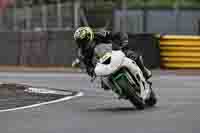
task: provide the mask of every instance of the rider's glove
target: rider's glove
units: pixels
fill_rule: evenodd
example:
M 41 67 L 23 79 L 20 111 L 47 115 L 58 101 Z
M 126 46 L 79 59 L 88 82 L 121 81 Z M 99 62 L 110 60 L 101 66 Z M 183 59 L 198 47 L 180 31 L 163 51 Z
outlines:
M 72 67 L 76 67 L 76 66 L 80 65 L 80 61 L 77 57 L 72 63 Z

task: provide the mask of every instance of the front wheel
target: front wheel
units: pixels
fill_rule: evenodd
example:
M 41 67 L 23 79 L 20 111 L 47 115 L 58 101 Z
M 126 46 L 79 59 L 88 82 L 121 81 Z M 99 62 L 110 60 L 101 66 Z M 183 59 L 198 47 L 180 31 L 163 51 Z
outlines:
M 145 107 L 145 103 L 144 103 L 142 98 L 137 97 L 137 99 L 135 98 L 129 98 L 129 101 L 137 108 L 135 109 L 143 110 Z
M 135 109 L 143 110 L 145 107 L 145 103 L 143 99 L 136 94 L 135 90 L 131 88 L 127 88 L 126 90 L 129 101 L 137 108 Z
M 150 107 L 154 106 L 157 102 L 157 99 L 154 91 L 152 90 L 151 89 L 150 97 L 146 100 L 145 101 L 146 105 Z

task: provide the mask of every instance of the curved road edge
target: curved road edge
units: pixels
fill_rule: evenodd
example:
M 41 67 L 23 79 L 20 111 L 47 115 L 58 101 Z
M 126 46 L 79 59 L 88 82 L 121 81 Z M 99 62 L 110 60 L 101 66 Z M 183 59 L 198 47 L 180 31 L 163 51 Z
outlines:
M 77 92 L 69 90 L 52 89 L 47 87 L 34 87 L 34 88 L 31 86 L 25 86 L 28 88 L 23 91 L 30 93 L 34 93 L 43 94 L 43 95 L 48 94 L 63 95 L 63 97 L 58 99 L 47 101 L 46 101 L 39 103 L 35 103 L 28 105 L 23 106 L 14 108 L 2 109 L 1 108 L 0 113 L 4 112 L 8 112 L 20 110 L 32 108 L 41 106 L 55 103 L 66 101 L 79 97 L 83 96 L 85 94 L 82 92 Z M 1 85 L 6 85 L 4 84 L 6 83 L 1 83 Z M 12 85 L 14 84 L 5 84 L 7 85 Z M 68 93 L 70 92 L 71 94 Z

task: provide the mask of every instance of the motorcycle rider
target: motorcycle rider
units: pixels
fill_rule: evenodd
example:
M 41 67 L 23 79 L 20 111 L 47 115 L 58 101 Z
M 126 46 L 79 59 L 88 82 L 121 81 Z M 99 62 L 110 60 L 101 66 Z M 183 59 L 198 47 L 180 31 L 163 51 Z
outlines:
M 102 55 L 94 55 L 94 51 L 97 46 L 102 45 L 103 49 L 110 49 L 111 47 L 111 50 L 121 50 L 124 52 L 127 57 L 135 61 L 137 65 L 138 65 L 143 73 L 144 77 L 148 80 L 152 75 L 150 70 L 147 69 L 144 65 L 143 60 L 141 55 L 140 55 L 134 51 L 133 51 L 128 48 L 128 35 L 125 33 L 118 32 L 116 33 L 112 33 L 111 31 L 101 30 L 94 31 L 89 27 L 80 27 L 75 31 L 74 35 L 74 39 L 76 43 L 78 46 L 78 59 L 74 62 L 76 63 L 80 61 L 82 61 L 84 64 L 86 68 L 86 70 L 89 76 L 93 77 L 94 75 L 94 70 L 96 63 L 95 58 L 93 57 L 97 56 L 99 57 Z M 99 51 L 102 51 L 102 49 L 100 48 L 101 50 Z M 101 52 L 99 53 L 103 53 L 105 52 Z M 107 44 L 109 45 L 104 45 Z

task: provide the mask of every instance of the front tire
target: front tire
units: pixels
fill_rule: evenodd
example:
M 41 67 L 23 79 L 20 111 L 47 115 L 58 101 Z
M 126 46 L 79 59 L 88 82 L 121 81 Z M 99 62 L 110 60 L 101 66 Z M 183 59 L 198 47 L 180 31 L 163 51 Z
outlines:
M 142 110 L 145 108 L 145 103 L 141 97 L 137 96 L 136 92 L 134 92 L 136 91 L 130 88 L 127 88 L 126 92 L 127 91 L 128 98 L 131 103 L 137 108 L 135 109 Z
M 152 89 L 151 91 L 150 96 L 145 102 L 147 106 L 151 107 L 155 105 L 157 103 L 157 99 L 154 91 Z
M 126 69 L 121 69 L 121 71 L 119 71 L 122 75 L 121 74 L 120 79 L 118 76 L 118 80 L 114 80 L 113 82 L 116 82 L 116 86 L 119 86 L 122 91 L 123 96 L 127 97 L 124 99 L 128 99 L 136 108 L 136 109 L 143 110 L 145 108 L 146 104 L 144 100 L 139 96 L 137 94 L 138 90 L 140 90 L 137 85 L 138 84 L 131 84 L 128 77 L 135 77 L 133 76 L 132 76 L 130 72 L 125 68 Z M 118 74 L 119 76 L 119 73 Z
M 145 105 L 142 99 L 141 98 L 137 98 L 137 101 L 136 98 L 129 98 L 129 101 L 137 108 L 135 109 L 142 110 L 145 108 Z

